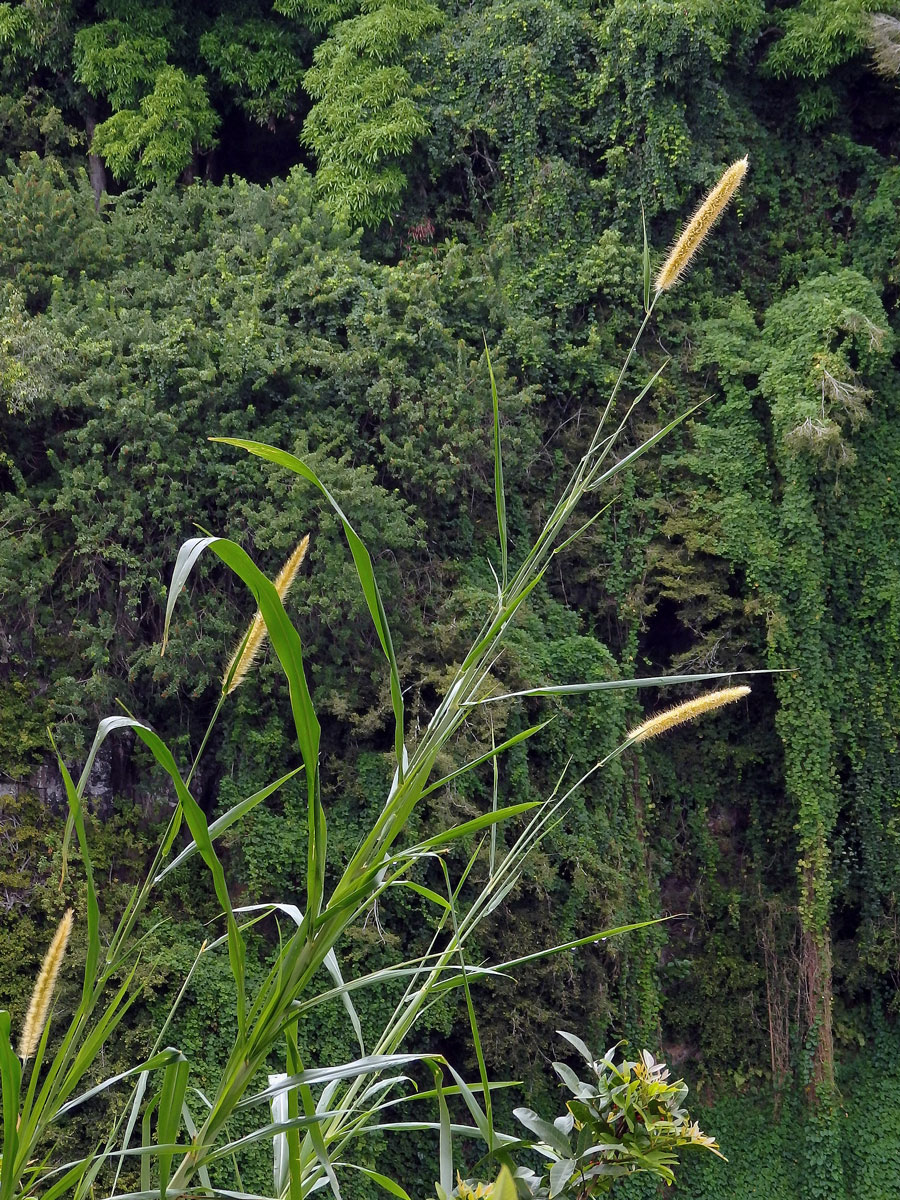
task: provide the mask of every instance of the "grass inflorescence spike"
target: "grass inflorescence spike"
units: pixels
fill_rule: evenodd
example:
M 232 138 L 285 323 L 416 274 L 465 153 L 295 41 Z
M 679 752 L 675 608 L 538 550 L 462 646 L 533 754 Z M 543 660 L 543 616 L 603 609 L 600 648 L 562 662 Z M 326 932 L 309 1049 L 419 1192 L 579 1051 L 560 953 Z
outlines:
M 67 909 L 59 924 L 43 961 L 33 989 L 26 1016 L 19 1045 L 19 1057 L 26 1061 L 35 1053 L 47 1020 L 57 977 L 73 926 L 73 909 Z
M 743 179 L 748 167 L 748 158 L 746 156 L 731 165 L 723 174 L 717 183 L 706 195 L 682 233 L 672 247 L 666 259 L 657 273 L 655 287 L 657 294 L 667 291 L 674 287 L 687 270 L 695 254 L 716 223 Z
M 688 722 L 705 713 L 734 702 L 749 694 L 751 690 L 748 686 L 744 685 L 709 692 L 684 702 L 652 717 L 628 732 L 627 739 L 631 743 L 644 741 L 661 734 L 678 725 Z
M 257 610 L 246 633 L 239 643 L 230 659 L 223 678 L 223 688 L 226 695 L 230 695 L 246 677 L 256 658 L 265 639 L 267 631 L 261 612 Z M 306 535 L 300 542 L 286 561 L 273 583 L 282 602 L 290 589 L 307 552 L 310 535 Z

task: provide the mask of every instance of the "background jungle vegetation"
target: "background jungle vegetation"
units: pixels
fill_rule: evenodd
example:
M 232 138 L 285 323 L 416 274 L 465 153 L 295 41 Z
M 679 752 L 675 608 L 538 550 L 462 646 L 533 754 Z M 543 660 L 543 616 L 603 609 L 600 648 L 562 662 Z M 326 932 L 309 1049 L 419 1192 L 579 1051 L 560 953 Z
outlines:
M 465 648 L 497 559 L 485 338 L 501 392 L 511 541 L 537 529 L 568 463 L 579 457 L 641 317 L 641 209 L 658 250 L 725 165 L 748 152 L 752 170 L 718 233 L 642 344 L 631 382 L 673 359 L 628 433 L 634 445 L 697 401 L 703 408 L 620 483 L 611 506 L 545 582 L 510 640 L 503 675 L 509 684 L 691 670 L 796 668 L 754 688 L 753 703 L 629 753 L 616 770 L 594 777 L 489 934 L 510 953 L 664 912 L 688 917 L 540 967 L 525 991 L 503 983 L 480 988 L 484 1048 L 496 1076 L 524 1078 L 536 1097 L 556 1092 L 541 1064 L 560 1054 L 553 1029 L 580 1029 L 593 1046 L 624 1038 L 657 1048 L 713 1108 L 702 1119 L 731 1161 L 689 1163 L 676 1190 L 692 1200 L 743 1197 L 888 1200 L 900 1189 L 900 998 L 900 385 L 894 356 L 900 289 L 900 6 L 856 0 L 239 0 L 231 3 L 30 0 L 0 4 L 0 901 L 0 995 L 20 1014 L 52 928 L 77 887 L 57 893 L 61 790 L 48 754 L 48 723 L 71 760 L 118 699 L 186 754 L 205 728 L 228 654 L 250 614 L 229 574 L 208 563 L 160 658 L 165 580 L 194 522 L 236 539 L 272 574 L 306 531 L 311 549 L 289 604 L 304 638 L 329 772 L 340 783 L 328 854 L 343 862 L 390 775 L 390 701 L 335 519 L 300 482 L 205 438 L 247 436 L 307 455 L 372 548 L 391 612 L 413 722 L 433 710 L 447 664 Z M 497 705 L 497 740 L 555 712 L 545 736 L 510 753 L 499 786 L 508 801 L 543 797 L 568 759 L 583 771 L 661 696 L 600 696 Z M 211 815 L 296 763 L 278 670 L 265 658 L 225 714 L 197 795 Z M 152 845 L 172 799 L 142 751 L 121 741 L 104 753 L 92 780 L 93 835 L 110 912 Z M 218 907 L 200 872 L 186 868 L 175 880 L 140 974 L 144 991 L 110 1055 L 140 1053 L 169 987 L 181 978 Z M 305 802 L 289 785 L 227 847 L 230 874 L 253 900 L 301 894 Z M 212 959 L 178 1032 L 186 1052 L 212 1068 L 229 1044 L 215 998 L 228 984 Z M 348 972 L 414 951 L 418 918 L 412 898 L 353 932 Z M 427 1041 L 467 1068 L 465 1032 L 452 1003 L 431 1011 Z M 315 1030 L 318 1059 L 347 1054 L 339 1012 Z M 486 776 L 436 800 L 461 819 L 479 805 Z M 404 1143 L 408 1179 L 430 1187 L 430 1143 Z

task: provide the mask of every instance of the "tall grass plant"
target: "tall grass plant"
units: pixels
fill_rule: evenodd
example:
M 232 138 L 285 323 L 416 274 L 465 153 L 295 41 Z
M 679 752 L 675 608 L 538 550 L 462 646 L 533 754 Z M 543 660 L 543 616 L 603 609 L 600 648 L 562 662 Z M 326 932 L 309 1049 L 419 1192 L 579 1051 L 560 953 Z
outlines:
M 352 1170 L 405 1200 L 404 1186 L 363 1164 L 359 1147 L 377 1131 L 432 1130 L 439 1136 L 439 1186 L 448 1197 L 454 1188 L 454 1137 L 479 1139 L 487 1156 L 502 1163 L 519 1140 L 494 1128 L 490 1081 L 478 1033 L 473 985 L 488 976 L 511 973 L 537 959 L 593 943 L 639 925 L 607 929 L 509 961 L 474 965 L 467 954 L 472 938 L 517 886 L 531 853 L 566 815 L 567 800 L 584 781 L 562 779 L 543 803 L 498 804 L 496 765 L 508 749 L 539 734 L 545 722 L 524 730 L 442 778 L 433 778 L 441 754 L 462 727 L 485 707 L 516 695 L 549 696 L 716 680 L 720 674 L 561 683 L 509 694 L 494 685 L 509 626 L 549 568 L 600 514 L 591 511 L 615 479 L 689 415 L 684 413 L 617 458 L 630 419 L 665 367 L 660 368 L 628 402 L 620 399 L 636 347 L 670 281 L 651 283 L 650 251 L 644 234 L 644 318 L 586 449 L 533 543 L 525 549 L 509 545 L 504 488 L 500 401 L 486 348 L 491 394 L 498 548 L 495 601 L 426 727 L 413 742 L 405 719 L 404 693 L 390 626 L 370 552 L 330 491 L 306 461 L 281 449 L 240 438 L 213 439 L 295 473 L 319 493 L 339 519 L 384 660 L 393 708 L 393 781 L 380 810 L 333 884 L 326 874 L 328 807 L 320 771 L 320 724 L 307 681 L 302 638 L 283 608 L 287 571 L 273 584 L 234 540 L 210 536 L 191 538 L 178 554 L 167 601 L 166 637 L 176 604 L 200 555 L 211 552 L 235 573 L 255 598 L 258 613 L 224 674 L 220 698 L 199 754 L 205 751 L 220 713 L 258 645 L 263 626 L 287 680 L 301 766 L 244 799 L 211 824 L 190 789 L 200 756 L 184 773 L 164 742 L 146 724 L 127 714 L 102 720 L 78 782 L 59 758 L 69 808 L 64 861 L 73 834 L 80 852 L 87 904 L 77 918 L 87 930 L 87 951 L 80 1003 L 51 1055 L 49 1019 L 24 1061 L 15 1054 L 10 1015 L 0 1012 L 3 1143 L 0 1200 L 97 1196 L 148 1200 L 187 1195 L 240 1196 L 239 1157 L 244 1146 L 266 1139 L 276 1147 L 272 1195 L 295 1200 L 325 1186 L 340 1198 L 339 1174 Z M 197 954 L 227 954 L 233 988 L 233 1047 L 209 1096 L 192 1087 L 190 1061 L 166 1039 L 176 1036 L 178 1011 L 191 977 L 176 996 L 149 1058 L 90 1087 L 101 1053 L 139 994 L 133 984 L 142 945 L 140 920 L 170 872 L 195 854 L 205 863 L 222 913 L 224 932 Z M 175 811 L 143 882 L 136 886 L 107 944 L 101 939 L 98 893 L 84 821 L 84 796 L 95 758 L 107 736 L 133 730 L 171 781 L 176 797 Z M 304 783 L 308 832 L 304 909 L 273 899 L 235 908 L 217 842 L 222 835 L 298 773 Z M 344 933 L 395 888 L 411 888 L 432 907 L 434 922 L 430 946 L 420 957 L 345 981 L 337 958 Z M 404 1051 L 409 1035 L 428 1008 L 451 990 L 463 993 L 480 1077 L 469 1083 L 442 1056 Z M 409 822 L 422 800 L 465 773 L 494 764 L 493 805 L 476 817 L 412 842 Z M 54 1128 L 72 1111 L 109 1087 L 131 1087 L 131 1098 L 109 1131 L 75 1161 L 59 1164 L 52 1155 Z M 360 1050 L 352 1062 L 310 1065 L 301 1058 L 297 1025 L 337 998 L 343 1005 Z M 744 173 L 745 162 L 730 167 L 675 245 L 680 277 Z M 357 990 L 401 982 L 404 991 L 381 1031 L 367 1042 L 353 1001 Z M 250 984 L 246 968 L 246 929 L 271 915 L 286 923 L 261 984 Z M 488 842 L 489 870 L 474 899 L 463 898 L 483 838 Z M 444 852 L 471 837 L 480 842 L 457 878 L 452 875 Z M 123 1162 L 140 1163 L 140 1191 L 126 1194 L 119 1188 Z M 231 1119 L 250 1113 L 256 1125 L 251 1133 L 232 1137 Z M 437 867 L 442 890 L 423 885 L 417 867 Z M 426 1070 L 432 1087 L 411 1089 L 410 1072 Z M 466 1111 L 466 1122 L 451 1119 L 450 1097 Z M 503 825 L 511 830 L 506 850 L 495 835 Z M 611 757 L 641 739 L 636 729 Z M 200 1115 L 187 1103 L 188 1091 L 203 1104 Z M 176 853 L 176 843 L 186 828 L 187 844 Z

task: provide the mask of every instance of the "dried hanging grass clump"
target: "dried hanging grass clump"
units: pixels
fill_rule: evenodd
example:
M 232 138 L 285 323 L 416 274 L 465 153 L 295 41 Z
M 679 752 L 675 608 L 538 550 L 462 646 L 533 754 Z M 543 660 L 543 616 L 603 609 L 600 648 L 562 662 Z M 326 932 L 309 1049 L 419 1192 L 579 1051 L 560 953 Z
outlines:
M 655 286 L 658 294 L 674 287 L 687 270 L 693 257 L 716 223 L 745 176 L 748 166 L 748 157 L 746 156 L 731 165 L 702 201 L 684 230 L 671 249 L 656 277 Z
M 886 13 L 871 13 L 868 18 L 868 46 L 872 51 L 877 71 L 885 77 L 893 77 L 900 73 L 900 21 Z
M 57 977 L 73 926 L 73 909 L 67 909 L 59 924 L 43 961 L 32 992 L 19 1045 L 19 1057 L 25 1060 L 33 1056 L 37 1048 L 47 1020 Z
M 258 654 L 268 632 L 261 613 L 258 609 L 246 633 L 239 643 L 230 659 L 223 678 L 223 688 L 226 695 L 230 695 L 246 677 Z M 290 589 L 307 552 L 310 535 L 306 535 L 297 546 L 285 563 L 274 581 L 274 585 L 279 597 L 283 602 Z
M 629 732 L 627 738 L 629 742 L 641 742 L 661 734 L 678 725 L 688 722 L 705 713 L 734 702 L 749 694 L 752 689 L 744 685 L 710 692 L 678 705 L 649 719 Z

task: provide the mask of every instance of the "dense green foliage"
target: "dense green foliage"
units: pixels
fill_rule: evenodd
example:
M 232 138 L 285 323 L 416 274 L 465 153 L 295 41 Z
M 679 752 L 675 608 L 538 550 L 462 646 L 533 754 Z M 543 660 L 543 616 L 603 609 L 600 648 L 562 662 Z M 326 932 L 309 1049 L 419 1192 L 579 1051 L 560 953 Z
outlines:
M 874 73 L 866 49 L 868 0 L 481 0 L 473 5 L 294 2 L 178 5 L 31 0 L 0 5 L 0 282 L 0 769 L 17 793 L 2 802 L 2 994 L 19 1013 L 63 898 L 56 893 L 59 788 L 47 759 L 46 724 L 76 761 L 94 722 L 121 701 L 187 753 L 205 727 L 229 651 L 250 613 L 222 568 L 202 567 L 202 601 L 181 611 L 167 657 L 159 658 L 165 585 L 178 546 L 197 524 L 237 539 L 272 573 L 307 530 L 312 550 L 289 604 L 303 634 L 334 794 L 330 864 L 346 860 L 389 774 L 390 700 L 335 520 L 301 483 L 204 439 L 246 435 L 307 454 L 372 547 L 394 625 L 413 724 L 430 713 L 445 681 L 426 645 L 454 663 L 474 629 L 498 568 L 485 337 L 501 391 L 512 560 L 583 441 L 641 316 L 641 205 L 659 250 L 694 197 L 730 161 L 749 151 L 747 184 L 627 376 L 633 386 L 670 353 L 673 361 L 628 428 L 634 442 L 701 399 L 702 410 L 619 485 L 614 503 L 545 580 L 499 667 L 505 685 L 672 670 L 787 668 L 740 709 L 630 755 L 590 782 L 489 935 L 509 953 L 657 912 L 689 913 L 687 920 L 540 967 L 526 992 L 504 982 L 479 988 L 485 1050 L 498 1075 L 527 1077 L 539 1108 L 553 1085 L 533 1066 L 561 1022 L 597 1043 L 625 1035 L 655 1045 L 715 1105 L 705 1120 L 731 1164 L 699 1163 L 682 1189 L 695 1200 L 735 1194 L 889 1197 L 896 1189 L 896 1148 L 884 1131 L 900 1097 L 890 1062 L 900 978 L 900 548 L 900 393 L 894 362 L 900 256 L 897 86 Z M 620 698 L 512 701 L 495 707 L 497 739 L 555 712 L 541 740 L 512 751 L 500 774 L 501 796 L 519 801 L 547 794 L 567 761 L 585 771 L 642 709 Z M 220 724 L 216 769 L 202 773 L 197 794 L 211 814 L 296 763 L 278 671 L 266 660 Z M 127 740 L 109 745 L 92 783 L 112 905 L 151 843 L 170 796 Z M 250 901 L 303 895 L 305 804 L 289 785 L 229 845 L 229 866 Z M 117 1054 L 143 1042 L 165 986 L 182 975 L 215 905 L 197 874 L 180 874 L 145 966 L 146 993 Z M 417 909 L 411 898 L 354 932 L 348 972 L 416 949 Z M 228 1044 L 210 1000 L 221 977 L 192 1008 L 181 1039 L 212 1063 Z M 470 814 L 491 788 L 490 774 L 433 798 L 431 817 Z M 430 1039 L 464 1063 L 465 1037 L 450 1003 L 432 1011 Z M 318 1028 L 315 1055 L 324 1062 L 348 1049 L 339 1013 Z M 485 749 L 486 730 L 472 726 L 457 756 Z M 411 1179 L 431 1149 L 408 1145 Z

